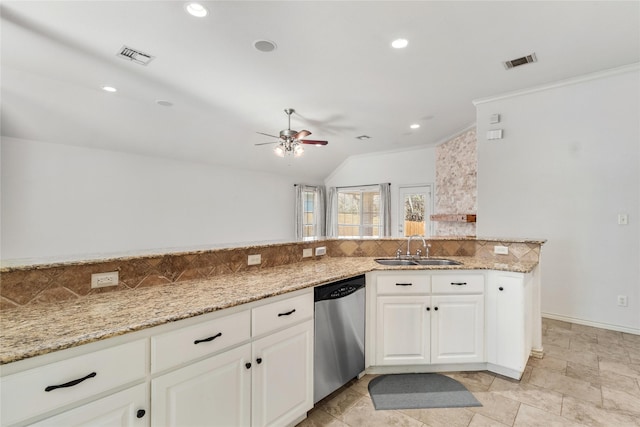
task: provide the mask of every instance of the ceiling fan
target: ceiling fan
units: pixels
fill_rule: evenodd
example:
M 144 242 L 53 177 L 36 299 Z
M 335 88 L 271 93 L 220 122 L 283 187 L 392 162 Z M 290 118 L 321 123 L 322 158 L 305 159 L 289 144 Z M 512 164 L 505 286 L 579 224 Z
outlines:
M 257 145 L 255 146 L 273 144 L 278 144 L 274 149 L 275 154 L 280 157 L 293 154 L 295 157 L 299 157 L 303 154 L 304 150 L 302 146 L 304 144 L 323 146 L 328 144 L 328 141 L 302 139 L 311 134 L 311 132 L 307 130 L 296 131 L 291 129 L 291 114 L 296 111 L 292 108 L 288 108 L 283 111 L 288 115 L 288 129 L 280 131 L 280 136 L 272 135 L 260 132 L 256 133 L 274 138 L 278 138 L 278 141 L 254 144 Z

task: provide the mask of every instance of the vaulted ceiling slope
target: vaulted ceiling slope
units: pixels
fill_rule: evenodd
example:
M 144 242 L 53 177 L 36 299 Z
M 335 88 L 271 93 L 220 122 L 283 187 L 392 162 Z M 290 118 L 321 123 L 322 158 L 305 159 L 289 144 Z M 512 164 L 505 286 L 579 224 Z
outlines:
M 7 1 L 1 2 L 2 28 L 2 134 L 11 137 L 188 160 L 322 179 L 350 155 L 436 144 L 476 121 L 472 100 L 547 83 L 640 61 L 640 3 L 636 1 L 565 2 L 523 1 L 201 1 L 210 13 L 204 19 L 187 15 L 183 1 Z M 309 139 L 329 140 L 327 147 L 308 146 L 302 159 L 278 158 L 271 152 L 270 138 L 256 133 L 278 134 L 287 125 L 284 108 L 296 108 L 291 128 L 313 132 Z M 115 56 L 124 45 L 155 57 L 146 67 Z M 502 62 L 536 52 L 538 62 L 507 70 Z M 258 40 L 272 41 L 277 49 L 262 53 L 253 46 Z M 393 49 L 390 43 L 399 37 L 409 40 L 406 49 Z M 101 90 L 105 84 L 118 89 L 114 94 Z M 158 100 L 169 101 L 171 106 L 159 105 Z M 356 139 L 365 134 L 371 139 Z

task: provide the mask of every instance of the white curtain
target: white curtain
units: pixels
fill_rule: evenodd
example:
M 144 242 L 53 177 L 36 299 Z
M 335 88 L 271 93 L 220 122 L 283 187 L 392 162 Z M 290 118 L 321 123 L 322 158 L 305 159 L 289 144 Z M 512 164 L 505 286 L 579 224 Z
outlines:
M 391 198 L 390 191 L 391 183 L 383 183 L 379 185 L 380 197 L 380 211 L 382 226 L 382 236 L 387 237 L 391 236 Z
M 303 240 L 303 188 L 304 186 L 300 184 L 295 184 L 294 187 L 295 194 L 294 201 L 294 217 L 295 237 L 296 241 Z
M 326 215 L 326 237 L 337 237 L 337 209 L 338 211 L 337 202 L 337 191 L 335 187 L 329 187 L 329 193 L 327 198 Z
M 318 186 L 316 193 L 316 213 L 315 217 L 316 221 L 316 233 L 317 237 L 324 237 L 326 232 L 326 191 L 324 186 Z

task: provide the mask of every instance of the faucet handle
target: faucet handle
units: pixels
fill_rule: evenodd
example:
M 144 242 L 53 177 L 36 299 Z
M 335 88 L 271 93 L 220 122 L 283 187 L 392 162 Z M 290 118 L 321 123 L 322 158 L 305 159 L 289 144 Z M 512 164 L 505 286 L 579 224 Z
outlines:
M 417 249 L 416 253 L 416 257 L 418 258 L 422 257 L 421 256 L 422 251 L 419 249 Z
M 400 248 L 399 247 L 396 251 L 396 257 L 398 260 L 401 256 L 402 252 Z

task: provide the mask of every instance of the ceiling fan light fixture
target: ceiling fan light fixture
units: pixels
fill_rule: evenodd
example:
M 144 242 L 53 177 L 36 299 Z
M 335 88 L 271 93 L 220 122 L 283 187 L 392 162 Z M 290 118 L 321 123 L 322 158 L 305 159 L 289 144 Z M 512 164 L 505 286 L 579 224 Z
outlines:
M 274 153 L 279 157 L 284 157 L 285 155 L 285 151 L 282 145 L 280 144 L 274 148 Z
M 300 157 L 303 155 L 304 151 L 303 147 L 300 145 L 296 145 L 294 149 L 293 148 L 294 156 L 295 157 Z
M 185 4 L 185 10 L 191 15 L 195 17 L 201 18 L 206 16 L 208 15 L 208 11 L 206 7 L 205 7 L 199 3 L 194 2 L 190 2 Z

